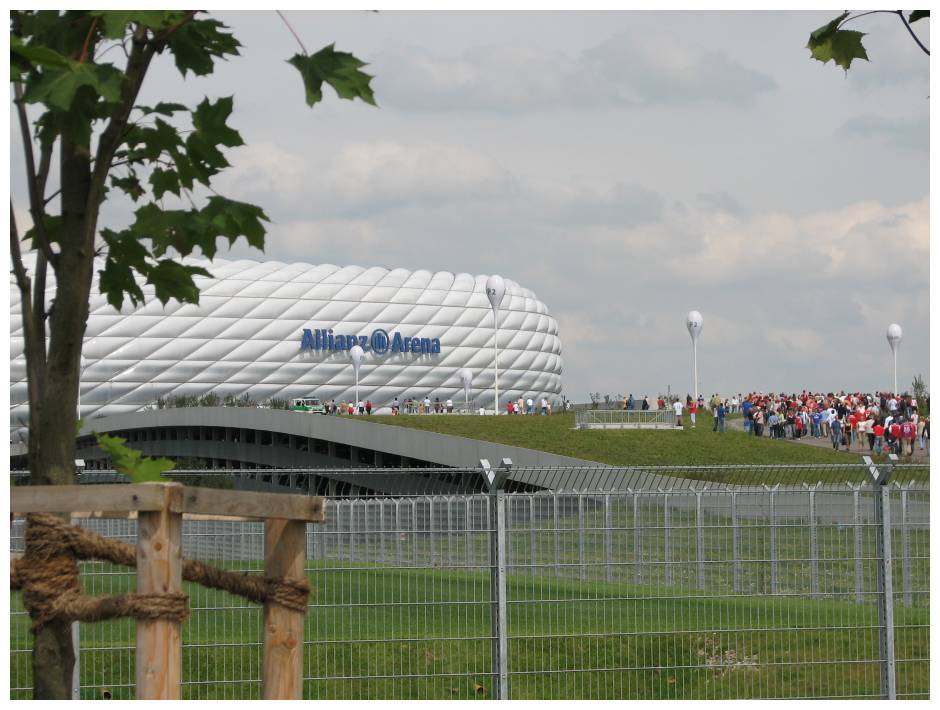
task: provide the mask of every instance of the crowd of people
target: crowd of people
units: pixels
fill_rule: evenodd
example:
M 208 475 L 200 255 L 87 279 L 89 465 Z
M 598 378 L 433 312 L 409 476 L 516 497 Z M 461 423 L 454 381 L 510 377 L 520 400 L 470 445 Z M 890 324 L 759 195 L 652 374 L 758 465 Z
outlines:
M 873 453 L 893 453 L 911 457 L 916 446 L 929 452 L 930 430 L 930 417 L 921 413 L 921 405 L 915 397 L 884 392 L 868 393 L 816 393 L 805 390 L 799 394 L 753 392 L 724 399 L 715 393 L 707 402 L 701 394 L 697 400 L 688 395 L 684 404 L 678 398 L 673 404 L 677 426 L 681 426 L 683 409 L 688 409 L 691 425 L 695 427 L 697 412 L 707 405 L 711 409 L 714 431 L 724 432 L 725 415 L 741 412 L 745 433 L 756 436 L 767 436 L 774 439 L 829 438 L 834 449 L 866 451 Z M 929 400 L 923 403 L 924 412 L 929 412 Z
M 399 398 L 395 397 L 389 405 L 392 415 L 409 414 L 421 415 L 434 414 L 451 414 L 455 412 L 454 400 L 448 398 L 443 401 L 437 396 L 432 400 L 427 394 L 423 399 L 416 397 Z M 527 399 L 521 396 L 517 399 L 509 399 L 506 404 L 506 415 L 552 415 L 552 403 L 544 395 L 537 403 L 530 395 Z M 326 414 L 371 415 L 375 408 L 371 400 L 352 402 L 330 400 L 324 406 Z M 570 403 L 566 401 L 562 405 L 566 412 L 570 408 Z M 456 411 L 461 411 L 458 404 Z M 481 408 L 480 413 L 486 413 Z

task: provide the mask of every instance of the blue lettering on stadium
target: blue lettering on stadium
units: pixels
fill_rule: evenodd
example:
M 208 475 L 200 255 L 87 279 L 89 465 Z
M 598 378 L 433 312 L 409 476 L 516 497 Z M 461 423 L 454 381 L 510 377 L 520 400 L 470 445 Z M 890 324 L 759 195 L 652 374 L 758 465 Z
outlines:
M 397 331 L 390 335 L 386 330 L 380 328 L 373 330 L 370 336 L 356 334 L 334 333 L 333 329 L 306 329 L 302 331 L 300 350 L 335 352 L 347 351 L 357 344 L 365 351 L 371 351 L 378 355 L 393 353 L 439 354 L 441 350 L 440 338 L 405 336 Z

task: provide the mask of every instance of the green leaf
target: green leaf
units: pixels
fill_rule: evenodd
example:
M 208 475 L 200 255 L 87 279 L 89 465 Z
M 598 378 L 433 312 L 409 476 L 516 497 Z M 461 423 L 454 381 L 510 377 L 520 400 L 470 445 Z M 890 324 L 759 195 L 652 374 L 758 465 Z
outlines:
M 832 61 L 847 71 L 854 59 L 868 59 L 867 53 L 861 41 L 865 34 L 857 31 L 839 29 L 840 23 L 848 16 L 849 12 L 844 12 L 832 21 L 811 33 L 807 47 L 811 52 L 813 58 L 823 63 Z
M 157 199 L 161 199 L 168 191 L 178 196 L 180 195 L 180 189 L 179 178 L 177 172 L 173 170 L 167 170 L 160 168 L 155 168 L 152 172 L 149 179 L 154 195 Z
M 11 55 L 14 54 L 25 59 L 33 66 L 54 69 L 67 69 L 70 63 L 69 59 L 52 49 L 44 46 L 34 46 L 25 44 L 21 38 L 11 34 L 10 40 L 11 48 Z
M 358 98 L 371 105 L 376 105 L 370 83 L 372 76 L 359 69 L 367 65 L 350 53 L 336 52 L 332 43 L 311 56 L 297 54 L 287 61 L 300 72 L 304 83 L 306 103 L 311 107 L 322 99 L 322 84 L 325 82 L 332 86 L 340 98 L 352 100 Z
M 160 102 L 153 107 L 143 106 L 135 106 L 138 110 L 142 111 L 144 115 L 157 114 L 168 116 L 172 116 L 175 112 L 188 111 L 188 107 L 184 105 L 176 103 Z
M 200 291 L 193 281 L 193 276 L 211 277 L 210 273 L 203 268 L 181 264 L 168 258 L 160 261 L 149 270 L 147 282 L 155 287 L 155 295 L 165 305 L 171 298 L 182 302 L 198 304 Z
M 838 30 L 839 26 L 849 15 L 849 11 L 846 11 L 825 25 L 818 28 L 811 33 L 809 42 L 807 47 L 812 50 L 815 46 L 820 44 L 828 39 Z
M 237 57 L 240 44 L 231 34 L 221 32 L 220 29 L 227 29 L 222 23 L 215 20 L 207 19 L 189 21 L 173 33 L 168 43 L 168 47 L 173 54 L 176 67 L 185 78 L 188 70 L 199 76 L 208 75 L 213 71 L 214 58 L 223 58 L 228 55 Z
M 62 220 L 60 216 L 45 214 L 44 212 L 42 220 L 45 228 L 46 235 L 50 243 L 61 243 L 61 230 Z M 23 241 L 29 240 L 35 245 L 36 231 L 36 226 L 34 225 L 24 234 Z
M 182 11 L 92 11 L 90 15 L 100 17 L 103 21 L 103 33 L 106 38 L 113 39 L 122 39 L 126 33 L 128 24 L 139 24 L 155 31 L 169 27 L 183 19 L 186 13 Z
M 163 458 L 153 459 L 143 457 L 140 451 L 125 446 L 126 440 L 120 437 L 114 437 L 103 434 L 96 434 L 99 447 L 108 454 L 115 469 L 129 478 L 132 483 L 141 483 L 149 481 L 165 481 L 161 474 L 172 469 L 175 465 L 174 461 Z
M 930 10 L 915 10 L 910 13 L 908 20 L 911 24 L 919 20 L 930 17 Z
M 238 131 L 233 129 L 226 125 L 226 121 L 233 111 L 233 96 L 219 98 L 214 104 L 209 102 L 208 98 L 204 98 L 192 113 L 193 127 L 215 144 L 220 144 L 229 147 L 239 146 L 244 144 Z
M 128 195 L 135 201 L 139 200 L 145 193 L 138 178 L 134 174 L 123 178 L 111 176 L 111 185 L 116 188 L 120 189 Z
M 239 236 L 244 236 L 250 246 L 263 250 L 266 231 L 261 221 L 270 221 L 262 209 L 252 204 L 235 201 L 221 196 L 213 196 L 209 198 L 207 207 L 203 211 L 203 216 L 208 222 L 207 230 L 214 236 L 222 236 L 228 238 L 229 244 L 233 244 Z
M 65 112 L 70 111 L 77 92 L 83 87 L 88 87 L 107 102 L 114 103 L 119 102 L 121 83 L 124 74 L 111 65 L 100 65 L 70 61 L 66 69 L 43 71 L 36 81 L 28 83 L 23 99 L 28 103 L 42 103 L 50 108 Z

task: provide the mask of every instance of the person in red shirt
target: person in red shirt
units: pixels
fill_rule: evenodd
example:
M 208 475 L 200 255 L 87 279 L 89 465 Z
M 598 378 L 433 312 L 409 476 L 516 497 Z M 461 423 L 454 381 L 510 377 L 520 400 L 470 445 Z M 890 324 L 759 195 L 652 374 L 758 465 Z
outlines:
M 690 416 L 691 424 L 691 428 L 695 428 L 696 424 L 696 415 L 698 406 L 696 400 L 692 399 L 688 405 Z
M 883 440 L 885 429 L 880 420 L 877 420 L 872 429 L 874 436 L 874 452 L 879 454 L 883 453 L 882 449 L 883 445 Z
M 900 452 L 900 445 L 899 441 L 901 432 L 901 427 L 895 419 L 889 427 L 889 432 L 892 449 L 896 454 Z
M 507 403 L 507 415 L 512 415 L 513 413 L 513 404 L 511 400 L 510 399 Z
M 916 425 L 909 420 L 905 420 L 900 426 L 901 433 L 900 434 L 903 451 L 903 454 L 909 457 L 912 456 L 913 448 L 913 442 L 916 435 Z
M 856 443 L 857 435 L 857 416 L 853 413 L 848 416 L 848 421 L 850 432 L 850 444 L 854 445 Z

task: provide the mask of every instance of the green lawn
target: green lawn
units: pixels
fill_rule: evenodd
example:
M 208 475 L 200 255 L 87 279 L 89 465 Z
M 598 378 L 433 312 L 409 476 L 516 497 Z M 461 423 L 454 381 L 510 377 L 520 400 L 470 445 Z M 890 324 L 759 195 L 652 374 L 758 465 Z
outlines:
M 499 417 L 427 415 L 373 416 L 367 421 L 512 445 L 619 466 L 642 465 L 670 465 L 685 466 L 727 464 L 777 464 L 856 463 L 861 462 L 861 454 L 849 454 L 797 443 L 752 437 L 727 425 L 724 434 L 712 433 L 712 417 L 706 413 L 698 415 L 698 426 L 693 430 L 684 416 L 685 430 L 575 430 L 575 415 L 571 413 L 549 416 L 503 416 Z
M 877 614 L 874 606 L 835 599 L 706 594 L 678 588 L 512 574 L 507 583 L 511 698 L 629 698 L 867 697 L 879 694 Z M 366 563 L 310 561 L 307 573 L 316 591 L 306 618 L 304 698 L 325 699 L 432 698 L 455 699 L 491 697 L 490 574 L 471 570 L 401 569 Z M 183 695 L 193 699 L 260 698 L 261 609 L 223 593 L 186 585 L 194 614 L 183 626 Z M 134 624 L 124 621 L 82 625 L 82 698 L 99 698 L 106 689 L 116 698 L 132 698 Z M 895 607 L 899 694 L 926 696 L 928 689 L 928 609 Z M 28 622 L 24 615 L 13 615 L 11 631 L 11 688 L 29 685 L 28 654 Z M 99 564 L 96 575 L 83 576 L 86 593 L 116 593 L 133 589 L 133 573 Z M 21 611 L 20 594 L 10 595 L 14 611 Z M 12 698 L 28 697 L 26 692 L 13 691 Z
M 508 599 L 511 698 L 682 698 L 871 697 L 879 694 L 877 613 L 873 604 L 854 602 L 850 535 L 839 526 L 820 526 L 818 543 L 824 595 L 814 600 L 804 595 L 809 541 L 803 529 L 780 530 L 780 596 L 769 595 L 767 565 L 767 529 L 746 527 L 741 542 L 742 590 L 731 591 L 730 534 L 722 517 L 708 517 L 706 590 L 695 588 L 694 542 L 686 515 L 674 515 L 672 581 L 664 576 L 663 536 L 652 526 L 658 520 L 641 510 L 644 533 L 640 569 L 632 563 L 632 520 L 626 507 L 613 515 L 615 562 L 612 579 L 605 579 L 604 534 L 593 514 L 585 519 L 585 534 L 574 527 L 578 518 L 564 517 L 558 543 L 550 529 L 536 529 L 538 546 L 531 551 L 528 527 L 510 532 Z M 335 543 L 333 552 L 351 559 L 307 561 L 308 576 L 315 591 L 305 621 L 304 697 L 324 699 L 438 698 L 451 699 L 491 697 L 490 574 L 477 566 L 485 559 L 485 533 L 474 534 L 471 566 L 457 549 L 456 567 L 448 534 L 405 540 L 406 558 L 392 566 L 361 561 L 376 554 L 375 544 L 363 537 L 357 550 Z M 183 695 L 193 699 L 260 698 L 261 608 L 222 592 L 185 584 L 193 614 L 183 627 Z M 133 697 L 134 623 L 123 621 L 82 625 L 82 698 L 98 698 L 106 688 L 116 699 Z M 928 694 L 929 613 L 921 590 L 912 607 L 895 604 L 899 694 Z M 116 594 L 134 589 L 134 572 L 102 563 L 82 563 L 85 594 Z M 11 688 L 28 688 L 28 618 L 15 612 L 11 621 Z M 914 565 L 915 589 L 927 590 L 927 558 Z M 554 549 L 560 549 L 564 577 L 554 576 Z M 258 563 L 222 563 L 230 568 L 258 571 Z M 869 538 L 863 548 L 866 575 L 871 575 Z M 927 531 L 918 531 L 914 549 L 925 549 Z M 22 611 L 20 594 L 12 594 L 13 612 Z M 580 535 L 586 535 L 585 556 L 578 555 Z M 897 557 L 896 588 L 900 588 L 901 568 Z M 585 564 L 589 579 L 576 579 Z

